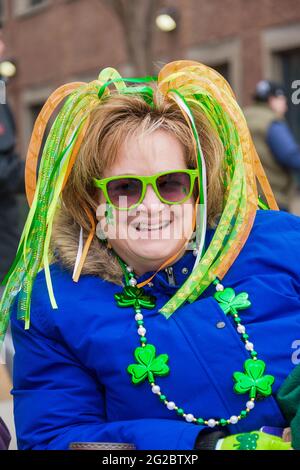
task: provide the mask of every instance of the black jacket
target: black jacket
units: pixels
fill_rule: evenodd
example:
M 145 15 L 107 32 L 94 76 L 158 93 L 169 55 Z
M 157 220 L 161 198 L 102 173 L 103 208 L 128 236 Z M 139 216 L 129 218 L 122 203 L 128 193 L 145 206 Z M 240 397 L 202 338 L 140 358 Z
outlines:
M 7 104 L 0 104 L 0 283 L 8 270 L 15 256 L 18 244 L 20 234 L 19 227 L 19 209 L 16 194 L 24 192 L 24 163 L 19 157 L 15 151 L 15 143 L 16 137 L 15 123 L 10 109 Z

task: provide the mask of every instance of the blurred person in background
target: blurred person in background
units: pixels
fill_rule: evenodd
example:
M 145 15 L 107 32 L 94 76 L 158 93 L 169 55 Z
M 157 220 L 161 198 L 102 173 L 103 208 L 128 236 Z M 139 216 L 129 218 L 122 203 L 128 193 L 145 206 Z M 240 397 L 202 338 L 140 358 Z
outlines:
M 16 130 L 14 118 L 9 106 L 6 102 L 5 104 L 0 104 L 0 282 L 4 279 L 5 275 L 9 268 L 16 253 L 20 234 L 19 231 L 19 212 L 17 194 L 24 192 L 24 163 L 19 157 L 15 150 L 16 140 Z M 1 24 L 0 25 L 0 62 L 3 58 L 5 49 L 5 44 L 3 38 Z M 0 286 L 0 297 L 4 287 Z M 5 80 L 0 74 L 0 80 Z
M 256 86 L 255 96 L 254 94 L 255 103 L 244 110 L 244 113 L 257 150 L 265 170 L 279 206 L 281 210 L 289 210 L 289 204 L 293 189 L 295 189 L 294 173 L 300 172 L 300 148 L 295 139 L 285 119 L 285 115 L 288 108 L 286 95 L 283 86 L 274 82 L 266 80 L 260 80 Z
M 24 179 L 24 161 L 21 160 L 15 149 L 16 143 L 16 130 L 15 121 L 9 105 L 3 98 L 0 105 L 0 299 L 5 288 L 1 284 L 16 254 L 17 249 L 20 236 L 20 209 L 17 195 L 25 192 Z M 9 329 L 5 344 L 5 361 L 10 376 L 12 376 L 12 368 L 14 351 Z M 0 62 L 4 59 L 5 49 L 5 44 L 3 38 L 2 26 L 0 23 Z M 0 75 L 0 80 L 6 84 L 8 79 Z
M 6 425 L 0 416 L 0 451 L 8 449 L 9 445 L 11 439 L 9 431 Z

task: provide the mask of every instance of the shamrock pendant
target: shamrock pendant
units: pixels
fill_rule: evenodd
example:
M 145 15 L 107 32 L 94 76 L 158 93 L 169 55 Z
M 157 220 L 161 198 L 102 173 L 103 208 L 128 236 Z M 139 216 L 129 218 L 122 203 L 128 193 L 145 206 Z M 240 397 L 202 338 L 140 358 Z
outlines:
M 167 364 L 168 358 L 168 354 L 162 354 L 156 357 L 155 358 L 156 350 L 155 346 L 151 344 L 147 344 L 146 346 L 142 347 L 137 347 L 134 352 L 134 354 L 137 364 L 130 364 L 126 370 L 132 375 L 132 382 L 135 384 L 142 382 L 147 378 L 150 383 L 154 382 L 154 376 L 166 376 L 169 372 L 169 368 Z
M 156 303 L 156 299 L 154 296 L 145 294 L 144 289 L 128 285 L 130 286 L 125 286 L 123 292 L 115 294 L 114 296 L 117 302 L 118 306 L 123 307 L 130 307 L 139 308 L 143 307 L 144 308 L 151 309 L 155 307 Z
M 234 391 L 239 394 L 243 394 L 249 392 L 250 398 L 255 398 L 257 394 L 266 397 L 272 394 L 272 385 L 275 379 L 273 375 L 263 375 L 265 370 L 266 365 L 264 361 L 259 360 L 247 359 L 244 364 L 245 373 L 239 372 L 234 372 L 233 377 L 236 382 L 234 386 Z
M 251 306 L 251 302 L 248 299 L 248 293 L 242 292 L 236 295 L 234 289 L 230 288 L 225 288 L 223 291 L 215 292 L 214 297 L 218 302 L 221 308 L 225 314 L 229 314 L 233 315 L 237 313 L 238 310 L 246 309 Z

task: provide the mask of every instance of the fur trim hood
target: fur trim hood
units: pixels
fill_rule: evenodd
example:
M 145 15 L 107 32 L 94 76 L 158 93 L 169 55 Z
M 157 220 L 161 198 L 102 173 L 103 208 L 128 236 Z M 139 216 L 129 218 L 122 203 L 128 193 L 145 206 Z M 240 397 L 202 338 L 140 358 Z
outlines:
M 80 229 L 79 225 L 74 221 L 70 214 L 65 211 L 60 210 L 57 214 L 54 223 L 51 242 L 51 250 L 54 256 L 54 260 L 60 262 L 66 269 L 72 273 L 74 268 L 77 254 Z M 90 275 L 97 276 L 105 280 L 118 285 L 122 285 L 122 279 L 123 275 L 122 270 L 113 252 L 107 248 L 105 244 L 100 241 L 95 234 L 86 258 L 82 271 L 82 275 Z M 85 242 L 85 233 L 84 240 Z

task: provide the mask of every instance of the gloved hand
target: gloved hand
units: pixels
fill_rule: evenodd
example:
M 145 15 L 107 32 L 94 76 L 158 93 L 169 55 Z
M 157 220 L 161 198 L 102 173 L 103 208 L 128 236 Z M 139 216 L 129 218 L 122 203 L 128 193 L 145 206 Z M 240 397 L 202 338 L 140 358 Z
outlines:
M 293 450 L 290 442 L 285 442 L 279 437 L 259 431 L 254 431 L 254 432 L 238 434 L 231 435 L 219 440 L 216 447 L 217 450 Z

